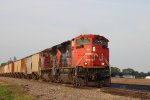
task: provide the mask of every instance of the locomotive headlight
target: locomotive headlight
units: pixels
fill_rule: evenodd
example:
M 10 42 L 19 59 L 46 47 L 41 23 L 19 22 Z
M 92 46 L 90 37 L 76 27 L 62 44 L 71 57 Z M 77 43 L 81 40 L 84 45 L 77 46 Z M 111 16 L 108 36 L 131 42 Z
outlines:
M 105 65 L 104 61 L 103 63 L 102 61 L 101 65 Z
M 96 50 L 96 48 L 94 46 L 92 50 L 94 53 Z
M 89 63 L 86 62 L 83 64 L 87 65 Z

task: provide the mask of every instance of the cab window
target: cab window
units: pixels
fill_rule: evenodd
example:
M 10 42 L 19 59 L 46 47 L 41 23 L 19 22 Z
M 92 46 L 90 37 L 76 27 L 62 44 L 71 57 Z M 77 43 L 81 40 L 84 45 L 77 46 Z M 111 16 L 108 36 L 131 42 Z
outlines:
M 75 42 L 78 44 L 82 45 L 86 44 L 90 44 L 90 40 L 88 39 L 79 39 Z
M 106 40 L 102 39 L 94 39 L 93 42 L 93 44 L 99 44 L 105 46 L 106 46 L 106 42 L 107 44 Z

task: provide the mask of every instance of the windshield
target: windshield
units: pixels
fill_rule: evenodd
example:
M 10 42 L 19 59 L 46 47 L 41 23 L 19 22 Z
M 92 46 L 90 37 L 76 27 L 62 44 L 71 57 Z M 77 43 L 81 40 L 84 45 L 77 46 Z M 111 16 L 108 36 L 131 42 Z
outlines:
M 88 39 L 80 39 L 76 41 L 77 44 L 81 44 L 82 45 L 86 44 L 90 44 L 90 40 Z
M 105 44 L 106 46 L 106 40 L 102 39 L 94 39 L 93 42 L 93 44 L 100 44 L 104 46 Z

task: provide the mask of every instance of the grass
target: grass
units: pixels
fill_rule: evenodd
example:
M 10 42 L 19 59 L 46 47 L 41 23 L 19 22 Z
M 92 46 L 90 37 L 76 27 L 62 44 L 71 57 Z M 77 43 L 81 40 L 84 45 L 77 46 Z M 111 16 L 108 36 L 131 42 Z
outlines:
M 0 100 L 33 100 L 35 99 L 31 96 L 27 95 L 17 87 L 4 84 L 0 84 Z

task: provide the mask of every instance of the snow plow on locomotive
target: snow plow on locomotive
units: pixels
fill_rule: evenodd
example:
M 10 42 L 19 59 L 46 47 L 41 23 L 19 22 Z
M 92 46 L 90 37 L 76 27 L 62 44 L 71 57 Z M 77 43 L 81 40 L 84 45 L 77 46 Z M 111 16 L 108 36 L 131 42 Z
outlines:
M 102 36 L 96 35 L 91 35 L 81 35 L 69 41 L 64 42 L 51 48 L 44 50 L 28 57 L 24 58 L 19 61 L 25 61 L 20 66 L 24 68 L 24 77 L 22 78 L 35 79 L 42 79 L 42 80 L 55 82 L 66 83 L 74 84 L 76 86 L 85 86 L 83 85 L 90 86 L 96 86 L 100 87 L 105 86 L 110 86 L 111 84 L 110 79 L 109 58 L 109 51 L 108 44 L 109 40 Z M 2 70 L 5 68 L 0 68 L 0 75 L 6 76 L 5 75 L 5 71 Z M 19 77 L 15 75 L 14 75 L 10 71 L 11 77 Z M 17 71 L 17 75 L 21 74 L 23 73 Z M 12 66 L 15 67 L 17 66 Z

